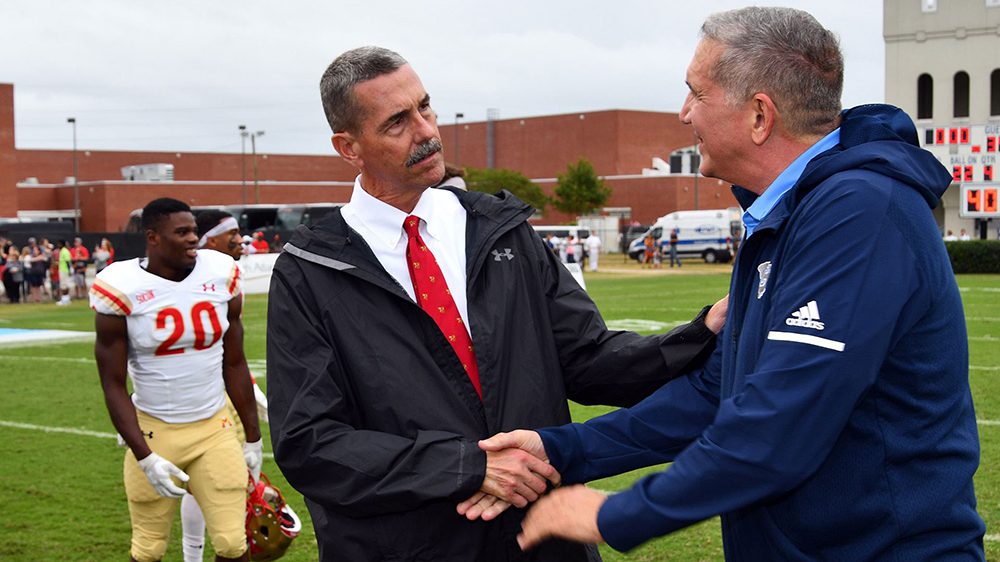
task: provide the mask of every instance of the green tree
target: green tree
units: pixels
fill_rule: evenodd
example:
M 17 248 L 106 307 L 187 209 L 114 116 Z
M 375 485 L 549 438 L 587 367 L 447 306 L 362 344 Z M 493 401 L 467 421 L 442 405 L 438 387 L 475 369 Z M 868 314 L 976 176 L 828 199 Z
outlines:
M 566 173 L 559 176 L 554 198 L 552 202 L 555 207 L 561 211 L 575 215 L 586 215 L 603 206 L 611 196 L 611 189 L 605 185 L 603 180 L 598 177 L 591 163 L 585 159 L 581 159 L 575 164 L 568 165 Z
M 466 183 L 469 190 L 494 194 L 505 188 L 523 201 L 541 212 L 550 201 L 538 185 L 532 182 L 524 175 L 516 171 L 505 169 L 486 169 L 466 168 L 465 179 Z

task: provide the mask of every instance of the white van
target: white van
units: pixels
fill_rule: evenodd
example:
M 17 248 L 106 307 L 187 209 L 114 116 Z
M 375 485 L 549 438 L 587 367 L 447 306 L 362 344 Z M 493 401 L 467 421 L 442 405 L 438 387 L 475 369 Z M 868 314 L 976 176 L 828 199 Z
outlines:
M 644 256 L 644 238 L 650 234 L 658 241 L 666 261 L 669 250 L 670 233 L 676 228 L 678 232 L 678 254 L 683 257 L 701 257 L 706 263 L 727 262 L 732 259 L 735 246 L 734 241 L 738 244 L 743 232 L 742 211 L 736 207 L 725 209 L 689 211 L 677 211 L 660 217 L 647 232 L 630 242 L 627 255 L 640 262 Z

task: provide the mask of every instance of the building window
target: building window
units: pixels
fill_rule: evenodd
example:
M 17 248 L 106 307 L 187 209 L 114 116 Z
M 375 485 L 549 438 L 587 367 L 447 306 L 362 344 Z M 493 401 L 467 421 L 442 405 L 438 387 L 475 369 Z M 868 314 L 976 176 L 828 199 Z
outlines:
M 954 94 L 953 117 L 958 118 L 965 118 L 969 117 L 969 76 L 967 72 L 963 71 L 959 71 L 954 75 L 953 86 Z
M 921 4 L 922 12 L 927 13 L 933 13 L 937 11 L 937 0 L 922 0 Z
M 918 77 L 917 90 L 917 119 L 931 119 L 933 116 L 933 79 L 930 75 L 925 73 Z
M 990 87 L 990 115 L 995 116 L 1000 115 L 1000 69 L 996 69 L 991 72 Z

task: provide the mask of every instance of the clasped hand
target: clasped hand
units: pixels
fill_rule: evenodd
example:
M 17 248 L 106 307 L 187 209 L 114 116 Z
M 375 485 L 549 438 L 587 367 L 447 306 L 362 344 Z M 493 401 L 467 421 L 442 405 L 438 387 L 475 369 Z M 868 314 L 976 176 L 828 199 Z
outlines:
M 534 501 L 546 490 L 548 483 L 559 485 L 561 478 L 558 472 L 548 462 L 541 439 L 535 431 L 517 430 L 509 433 L 500 433 L 478 444 L 486 452 L 487 458 L 486 474 L 482 486 L 478 492 L 458 505 L 457 511 L 471 520 L 479 519 L 492 520 L 512 505 L 522 508 Z

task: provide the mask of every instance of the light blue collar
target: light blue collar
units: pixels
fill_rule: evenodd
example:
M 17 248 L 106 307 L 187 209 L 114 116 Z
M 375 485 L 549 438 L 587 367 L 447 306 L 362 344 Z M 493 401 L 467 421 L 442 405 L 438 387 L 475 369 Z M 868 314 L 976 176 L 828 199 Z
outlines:
M 817 155 L 839 144 L 840 140 L 840 129 L 839 127 L 815 143 L 792 162 L 765 190 L 743 214 L 743 221 L 745 225 L 747 239 L 751 236 L 756 228 L 768 215 L 782 198 L 798 181 L 808 163 Z

